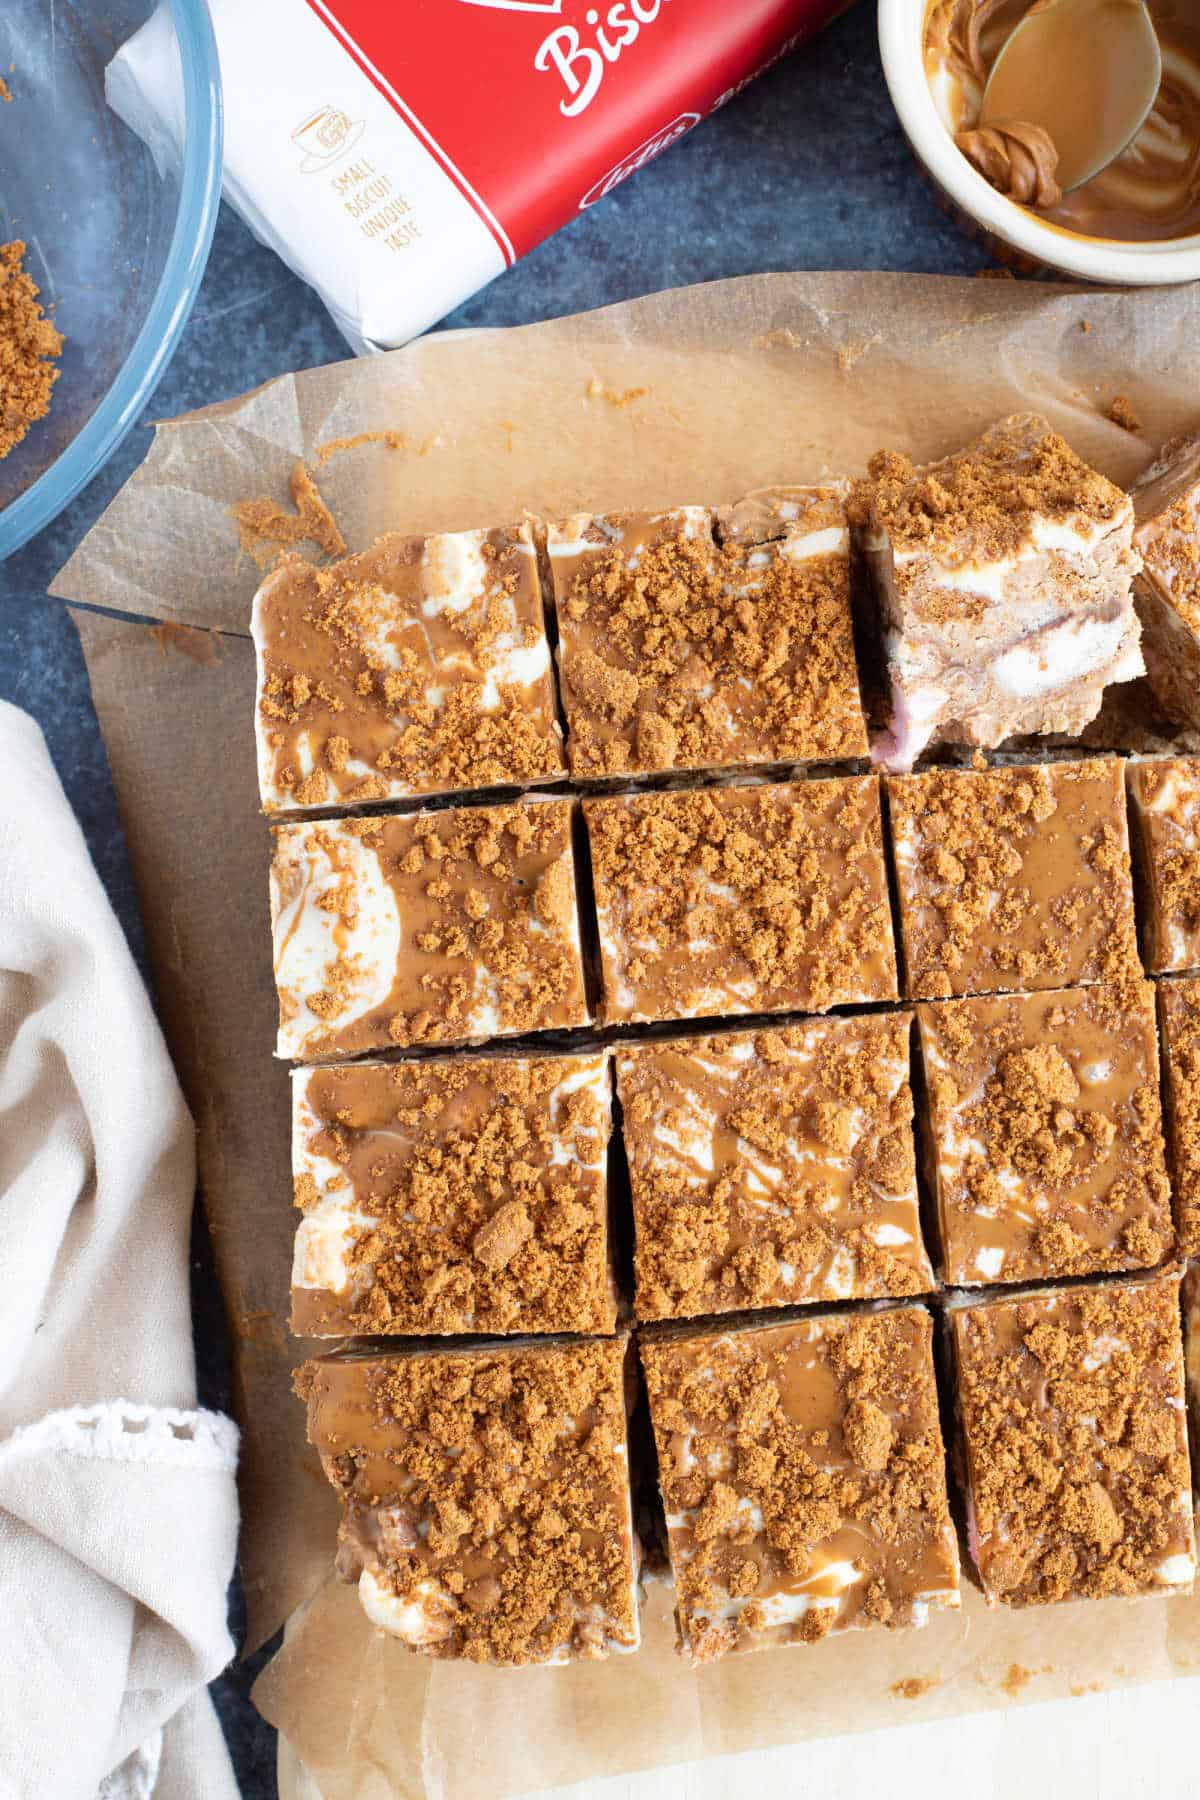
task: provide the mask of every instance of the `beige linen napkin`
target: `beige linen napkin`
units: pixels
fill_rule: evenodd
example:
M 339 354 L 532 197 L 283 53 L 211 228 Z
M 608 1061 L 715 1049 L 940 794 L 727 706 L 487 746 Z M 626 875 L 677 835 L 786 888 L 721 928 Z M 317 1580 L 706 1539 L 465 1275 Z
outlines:
M 148 999 L 33 720 L 0 702 L 0 1796 L 4 1800 L 191 1800 L 223 1800 L 237 1791 L 205 1685 L 231 1656 L 224 1610 L 236 1539 L 235 1428 L 221 1415 L 197 1410 L 187 1280 L 194 1167 L 191 1123 Z

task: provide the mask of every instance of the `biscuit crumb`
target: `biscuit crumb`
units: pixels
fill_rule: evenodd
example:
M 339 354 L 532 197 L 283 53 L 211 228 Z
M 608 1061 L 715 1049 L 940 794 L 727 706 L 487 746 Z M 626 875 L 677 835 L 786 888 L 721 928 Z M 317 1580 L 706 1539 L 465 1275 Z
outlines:
M 51 365 L 64 349 L 64 337 L 46 316 L 39 299 L 40 289 L 23 267 L 26 245 L 21 239 L 0 245 L 0 461 L 26 437 L 30 427 L 47 415 L 59 370 Z
M 505 1268 L 533 1233 L 533 1226 L 525 1205 L 517 1200 L 505 1204 L 479 1229 L 473 1240 L 474 1255 L 492 1272 Z
M 910 1700 L 919 1698 L 940 1684 L 937 1679 L 925 1677 L 906 1677 L 892 1684 L 888 1691 L 898 1697 Z
M 649 390 L 644 386 L 636 386 L 623 391 L 614 390 L 597 377 L 592 377 L 584 391 L 589 399 L 602 399 L 614 408 L 624 408 L 647 394 Z
M 851 1402 L 843 1419 L 843 1435 L 852 1460 L 861 1468 L 869 1472 L 878 1472 L 886 1469 L 895 1439 L 895 1431 L 886 1414 L 869 1399 L 859 1399 Z
M 1123 394 L 1117 394 L 1110 403 L 1107 415 L 1111 421 L 1130 433 L 1140 433 L 1143 429 L 1143 422 L 1128 397 Z

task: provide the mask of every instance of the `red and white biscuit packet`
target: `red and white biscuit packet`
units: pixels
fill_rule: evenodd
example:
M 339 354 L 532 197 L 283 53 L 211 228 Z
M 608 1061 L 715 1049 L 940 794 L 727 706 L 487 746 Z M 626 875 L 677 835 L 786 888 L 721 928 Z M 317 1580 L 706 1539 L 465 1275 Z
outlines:
M 224 195 L 255 233 L 316 288 L 356 352 L 397 346 L 425 329 L 576 213 L 592 205 L 726 100 L 764 67 L 843 10 L 848 0 L 409 0 L 209 0 L 220 56 L 225 109 Z M 124 46 L 106 71 L 108 101 L 162 162 L 178 159 L 184 103 L 169 9 L 161 7 Z

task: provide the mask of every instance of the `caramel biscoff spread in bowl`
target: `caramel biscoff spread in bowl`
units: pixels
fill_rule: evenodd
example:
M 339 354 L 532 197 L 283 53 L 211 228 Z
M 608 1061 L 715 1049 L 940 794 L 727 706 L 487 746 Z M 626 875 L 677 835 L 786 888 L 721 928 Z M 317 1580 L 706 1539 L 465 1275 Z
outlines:
M 1058 180 L 1059 146 L 1044 127 L 1017 119 L 981 124 L 981 106 L 988 79 L 1012 31 L 1030 13 L 1030 0 L 932 0 L 926 13 L 923 50 L 928 80 L 937 108 L 958 149 L 995 189 L 1060 228 L 1087 236 L 1137 242 L 1182 239 L 1200 231 L 1200 21 L 1186 0 L 1151 0 L 1149 8 L 1162 51 L 1163 77 L 1152 112 L 1130 145 L 1105 170 L 1066 193 Z M 1046 44 L 1045 86 L 1063 90 L 1060 131 L 1097 129 L 1094 118 L 1073 119 L 1069 105 L 1074 32 L 1068 20 L 1061 34 Z M 1110 30 L 1098 3 L 1091 30 Z
M 1014 28 L 1030 11 L 1030 0 L 879 0 L 879 39 L 888 90 L 912 149 L 938 194 L 968 234 L 983 239 L 997 260 L 1032 272 L 1053 270 L 1083 281 L 1131 287 L 1184 282 L 1200 278 L 1200 22 L 1189 0 L 1148 0 L 1162 52 L 1163 78 L 1155 106 L 1129 147 L 1099 174 L 1065 195 L 1057 178 L 1056 146 L 1027 121 L 1003 119 L 1003 129 L 979 130 L 981 104 L 989 70 Z M 1072 91 L 1073 71 L 1068 47 L 1062 81 Z

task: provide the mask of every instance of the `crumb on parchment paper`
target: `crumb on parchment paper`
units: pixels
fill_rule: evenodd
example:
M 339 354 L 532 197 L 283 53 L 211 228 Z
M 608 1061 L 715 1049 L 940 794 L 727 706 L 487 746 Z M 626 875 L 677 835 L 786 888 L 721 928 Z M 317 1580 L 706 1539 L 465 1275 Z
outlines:
M 214 631 L 189 626 L 172 621 L 165 620 L 148 628 L 164 657 L 173 649 L 201 666 L 211 667 L 221 662 L 220 635 Z
M 891 1684 L 889 1691 L 894 1696 L 908 1700 L 915 1700 L 940 1685 L 939 1679 L 930 1677 L 906 1677 Z
M 375 429 L 330 439 L 314 447 L 314 453 L 318 468 L 322 468 L 335 456 L 367 444 L 380 443 L 390 450 L 402 450 L 408 448 L 408 438 L 404 432 L 394 429 Z
M 1128 432 L 1139 433 L 1143 428 L 1143 422 L 1127 395 L 1117 394 L 1112 399 L 1109 405 L 1107 415 L 1109 420 Z
M 602 399 L 614 408 L 623 408 L 646 396 L 649 390 L 644 386 L 633 387 L 626 390 L 614 390 L 597 377 L 592 377 L 585 390 L 586 397 L 590 399 Z
M 866 338 L 848 340 L 839 346 L 836 352 L 836 359 L 839 371 L 843 373 L 849 372 L 857 362 L 869 352 L 873 346 L 881 341 L 881 334 L 876 333 Z
M 239 502 L 230 510 L 238 525 L 241 549 L 257 557 L 265 545 L 291 549 L 303 542 L 311 542 L 329 556 L 341 556 L 347 549 L 344 537 L 303 461 L 296 460 L 289 478 L 289 492 L 295 511 L 290 513 L 268 495 Z
M 761 334 L 752 340 L 751 347 L 755 349 L 783 348 L 800 350 L 806 348 L 807 340 L 791 328 L 778 327 Z

